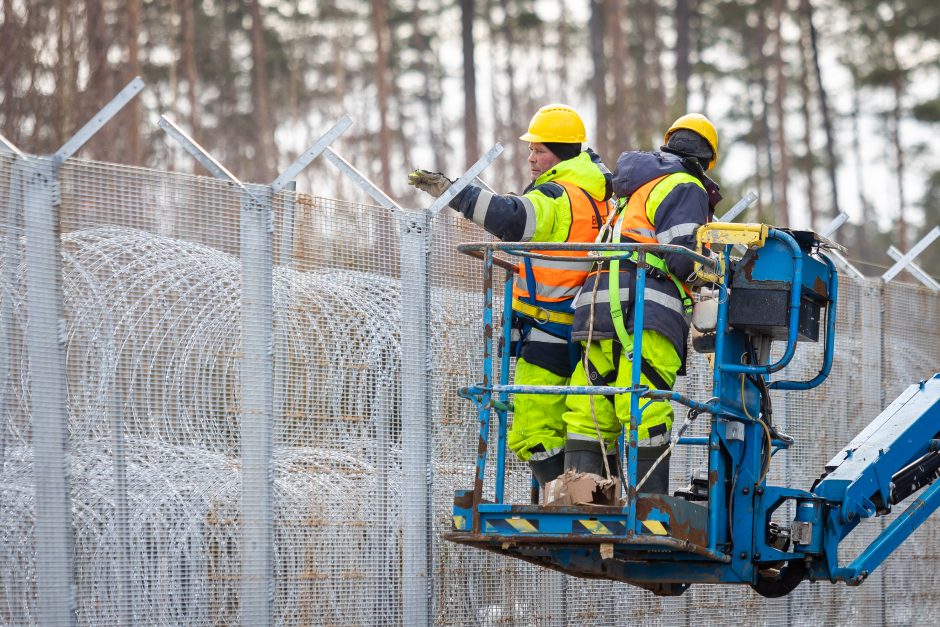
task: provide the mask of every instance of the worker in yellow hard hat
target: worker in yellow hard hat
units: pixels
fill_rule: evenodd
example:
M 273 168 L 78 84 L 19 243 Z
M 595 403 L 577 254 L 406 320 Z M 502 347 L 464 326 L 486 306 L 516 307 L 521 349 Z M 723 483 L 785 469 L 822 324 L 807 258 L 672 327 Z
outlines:
M 614 241 L 677 245 L 694 250 L 696 230 L 710 220 L 720 196 L 717 185 L 706 175 L 718 159 L 718 138 L 714 125 L 702 114 L 690 113 L 677 119 L 665 133 L 663 146 L 656 152 L 625 152 L 619 157 L 613 180 L 615 194 L 622 200 L 611 236 Z M 607 261 L 589 275 L 575 305 L 572 338 L 583 341 L 585 356 L 572 375 L 571 385 L 609 385 L 615 387 L 631 387 L 636 267 L 634 261 Z M 649 267 L 645 284 L 642 338 L 641 383 L 653 389 L 671 390 L 684 363 L 690 320 L 692 259 L 675 253 L 660 255 L 646 254 Z M 566 420 L 566 468 L 604 475 L 603 455 L 615 452 L 622 427 L 630 425 L 630 394 L 601 396 L 568 395 Z M 656 401 L 643 408 L 638 433 L 638 480 L 643 478 L 670 446 L 673 411 L 668 401 Z M 648 492 L 668 493 L 668 454 L 641 489 Z M 602 433 L 603 447 L 597 436 L 598 429 Z
M 576 111 L 565 104 L 551 104 L 538 109 L 520 140 L 528 142 L 529 152 L 527 161 L 531 182 L 521 195 L 498 195 L 470 185 L 451 200 L 450 206 L 502 240 L 528 242 L 593 242 L 612 209 L 611 174 L 596 153 L 581 146 L 586 140 L 585 126 Z M 592 266 L 590 261 L 567 263 L 526 257 L 519 263 L 513 289 L 513 353 L 516 358 L 515 385 L 567 385 L 578 358 L 578 345 L 569 341 L 573 316 L 572 301 Z M 513 420 L 507 444 L 521 460 L 528 462 L 536 479 L 543 485 L 563 472 L 565 429 L 562 415 L 566 408 L 563 395 L 519 394 L 514 397 Z M 452 182 L 441 174 L 418 170 L 409 175 L 409 184 L 438 197 Z M 572 252 L 538 251 L 547 256 L 572 256 Z

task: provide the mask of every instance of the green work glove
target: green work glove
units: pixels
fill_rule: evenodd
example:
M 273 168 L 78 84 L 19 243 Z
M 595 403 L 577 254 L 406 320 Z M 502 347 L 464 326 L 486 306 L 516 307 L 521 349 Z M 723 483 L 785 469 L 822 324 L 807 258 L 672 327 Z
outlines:
M 451 186 L 453 182 L 440 172 L 431 172 L 419 169 L 408 175 L 408 183 L 416 188 L 425 192 L 435 197 L 439 197 Z

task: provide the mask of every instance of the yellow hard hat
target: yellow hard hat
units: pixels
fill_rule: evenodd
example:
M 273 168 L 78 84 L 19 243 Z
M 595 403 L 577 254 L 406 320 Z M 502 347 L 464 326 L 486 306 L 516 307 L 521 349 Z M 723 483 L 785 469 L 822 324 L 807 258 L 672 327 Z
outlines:
M 585 127 L 580 117 L 574 109 L 564 104 L 550 104 L 540 108 L 532 118 L 526 133 L 519 138 L 523 141 L 541 143 L 581 143 L 586 141 Z
M 715 165 L 718 157 L 718 139 L 717 132 L 714 126 L 705 115 L 698 113 L 688 113 L 678 118 L 665 133 L 664 142 L 668 143 L 670 136 L 676 131 L 680 129 L 686 129 L 694 132 L 702 137 L 708 143 L 712 150 L 713 156 L 706 169 L 709 170 Z

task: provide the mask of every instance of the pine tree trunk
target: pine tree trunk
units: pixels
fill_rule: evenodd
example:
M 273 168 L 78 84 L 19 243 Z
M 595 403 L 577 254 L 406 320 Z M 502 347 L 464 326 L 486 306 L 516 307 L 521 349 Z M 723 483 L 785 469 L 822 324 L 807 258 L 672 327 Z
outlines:
M 2 110 L 4 125 L 4 135 L 15 144 L 20 143 L 20 125 L 15 123 L 18 116 L 18 99 L 14 97 L 14 93 L 17 71 L 22 65 L 7 58 L 7 62 L 0 64 L 0 80 L 2 84 L 3 96 L 0 100 L 0 110 Z M 13 6 L 13 0 L 3 0 L 3 23 L 0 27 L 0 37 L 5 44 L 10 45 L 10 50 L 21 51 L 19 40 L 22 27 Z
M 604 49 L 604 25 L 606 18 L 605 13 L 604 0 L 591 0 L 591 11 L 588 24 L 591 53 L 593 65 L 593 71 L 591 79 L 591 85 L 595 101 L 596 132 L 593 145 L 603 159 L 607 160 L 611 158 L 609 151 L 609 132 L 608 107 L 606 91 L 607 79 L 606 55 Z
M 676 0 L 675 18 L 676 32 L 675 54 L 676 58 L 675 72 L 676 76 L 676 89 L 672 117 L 677 117 L 685 113 L 688 107 L 689 83 L 691 73 L 690 60 L 690 31 L 691 15 L 690 0 Z
M 806 196 L 810 228 L 816 228 L 819 217 L 816 202 L 815 157 L 812 143 L 813 121 L 810 105 L 811 99 L 809 34 L 804 22 L 801 26 L 800 53 L 800 78 L 799 82 L 801 107 L 804 129 L 803 141 L 805 149 L 803 169 L 806 180 Z
M 87 57 L 89 76 L 84 95 L 83 114 L 78 124 L 83 124 L 94 116 L 99 110 L 114 94 L 107 56 L 110 40 L 105 17 L 105 12 L 101 0 L 85 0 L 87 51 Z M 88 157 L 104 160 L 112 160 L 112 151 L 114 146 L 112 129 L 106 126 L 100 130 L 89 144 Z
M 195 42 L 195 19 L 194 0 L 182 0 L 181 30 L 182 28 L 181 55 L 183 77 L 186 83 L 186 89 L 188 109 L 188 122 L 192 136 L 197 142 L 201 140 L 201 132 L 196 92 L 197 88 L 197 80 Z
M 232 35 L 236 29 L 235 21 L 228 8 L 221 8 L 222 35 L 218 61 L 223 78 L 220 82 L 218 107 L 220 128 L 238 128 L 235 124 L 237 113 L 237 96 L 234 83 L 230 78 L 235 72 L 232 51 Z M 245 155 L 246 142 L 240 141 L 235 138 L 242 133 L 224 133 L 216 140 L 216 147 L 220 150 L 219 154 L 240 171 L 246 171 L 249 161 Z
M 505 72 L 508 95 L 508 110 L 511 118 L 517 113 L 519 104 L 517 97 L 517 82 L 515 70 L 514 21 L 514 16 L 509 13 L 508 5 L 502 30 L 502 34 L 506 47 L 506 63 Z M 514 141 L 521 133 L 528 121 L 523 113 L 516 128 L 511 120 L 509 132 L 514 134 L 507 138 L 508 147 L 507 154 L 504 159 L 511 163 L 513 167 L 499 168 L 504 178 L 502 182 L 505 190 L 516 185 L 510 185 L 510 181 L 506 179 L 506 174 L 518 171 L 518 166 L 522 164 L 523 144 L 519 141 Z M 515 181 L 519 177 L 516 175 L 509 180 Z
M 464 114 L 465 168 L 470 166 L 480 157 L 475 78 L 474 44 L 473 35 L 473 25 L 475 14 L 475 0 L 460 0 L 461 13 L 464 93 L 465 97 Z
M 602 156 L 612 163 L 620 152 L 634 145 L 629 134 L 634 127 L 630 107 L 632 100 L 625 73 L 629 65 L 627 61 L 630 55 L 623 29 L 623 8 L 618 0 L 608 0 L 604 10 L 606 29 L 605 36 L 605 48 L 610 52 L 611 62 L 606 69 L 613 87 L 612 100 L 608 106 L 609 115 L 608 120 L 608 137 L 610 141 L 608 153 Z
M 422 88 L 420 92 L 420 99 L 424 108 L 427 119 L 428 140 L 430 145 L 433 157 L 432 168 L 443 171 L 445 167 L 445 155 L 443 142 L 437 131 L 437 124 L 439 105 L 439 87 L 432 75 L 432 66 L 428 62 L 428 58 L 433 54 L 429 36 L 421 30 L 419 23 L 420 11 L 417 1 L 412 11 L 412 20 L 415 25 L 415 47 L 417 54 L 417 67 L 422 79 Z
M 379 120 L 379 144 L 380 182 L 384 190 L 390 190 L 391 184 L 390 172 L 391 136 L 388 120 L 390 90 L 388 81 L 389 69 L 389 31 L 387 9 L 384 0 L 371 0 L 372 12 L 372 25 L 377 47 L 377 56 L 374 68 L 374 80 L 377 88 Z
M 827 97 L 823 81 L 819 59 L 817 32 L 813 22 L 813 8 L 810 0 L 801 0 L 801 10 L 810 38 L 810 45 L 815 72 L 818 94 L 826 139 L 827 166 L 832 194 L 832 211 L 830 217 L 834 217 L 841 212 L 839 206 L 835 151 L 834 141 Z
M 252 94 L 255 130 L 256 154 L 253 160 L 253 182 L 266 183 L 272 181 L 277 169 L 274 139 L 274 125 L 270 105 L 271 101 L 267 70 L 267 55 L 264 37 L 264 25 L 262 19 L 259 0 L 251 0 L 250 5 L 251 25 L 250 29 L 252 66 Z
M 758 17 L 758 26 L 755 32 L 755 38 L 752 43 L 759 88 L 761 108 L 760 120 L 762 140 L 767 164 L 767 180 L 770 190 L 770 202 L 775 211 L 772 220 L 776 221 L 778 200 L 775 178 L 775 165 L 773 155 L 773 143 L 769 119 L 769 89 L 766 69 L 767 65 L 765 56 L 763 52 L 763 43 L 767 37 L 767 32 L 765 16 L 761 13 Z
M 852 92 L 852 148 L 855 166 L 856 183 L 861 211 L 861 225 L 856 231 L 855 248 L 860 251 L 869 251 L 869 242 L 874 239 L 869 236 L 869 229 L 876 228 L 875 216 L 873 215 L 872 206 L 865 193 L 865 171 L 866 156 L 862 155 L 859 121 L 861 105 L 857 69 L 852 68 L 853 79 Z
M 140 0 L 127 0 L 125 8 L 125 36 L 128 58 L 125 68 L 123 84 L 127 84 L 141 73 L 139 39 L 141 25 Z M 139 98 L 134 98 L 126 106 L 127 121 L 122 131 L 123 136 L 126 140 L 126 162 L 135 165 L 143 165 L 141 142 L 141 104 Z
M 786 139 L 785 108 L 786 78 L 784 70 L 783 55 L 784 43 L 782 29 L 782 24 L 785 8 L 785 0 L 774 0 L 773 5 L 774 21 L 775 25 L 773 33 L 774 47 L 774 78 L 775 88 L 774 107 L 776 122 L 776 141 L 778 157 L 777 179 L 778 201 L 775 207 L 775 222 L 781 226 L 790 226 L 788 200 L 789 172 L 789 158 Z
M 897 235 L 898 248 L 903 251 L 908 251 L 908 226 L 906 220 L 906 197 L 904 181 L 904 176 L 906 165 L 901 134 L 903 86 L 900 70 L 895 62 L 895 71 L 891 76 L 891 84 L 894 100 L 891 115 L 892 122 L 890 135 L 895 154 L 895 158 L 897 189 L 898 217 L 894 231 Z M 892 53 L 895 53 L 895 42 L 892 40 Z
M 57 49 L 54 133 L 56 140 L 60 145 L 66 141 L 71 127 L 71 115 L 73 107 L 73 79 L 70 73 L 73 65 L 71 60 L 72 50 L 71 39 L 73 35 L 71 31 L 71 2 L 67 0 L 57 0 Z

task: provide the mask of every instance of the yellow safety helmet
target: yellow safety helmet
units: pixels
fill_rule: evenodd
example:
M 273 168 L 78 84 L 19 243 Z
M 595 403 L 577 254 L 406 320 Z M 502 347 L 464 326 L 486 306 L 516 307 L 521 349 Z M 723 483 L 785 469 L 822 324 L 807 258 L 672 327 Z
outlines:
M 562 104 L 550 104 L 540 108 L 532 118 L 526 133 L 519 138 L 523 141 L 541 143 L 581 143 L 586 141 L 586 133 L 584 124 L 580 117 L 572 107 Z
M 709 170 L 713 168 L 718 158 L 718 139 L 717 132 L 714 126 L 705 115 L 698 113 L 688 113 L 678 118 L 665 133 L 664 142 L 668 143 L 670 136 L 676 131 L 680 129 L 686 129 L 694 132 L 702 137 L 708 143 L 712 150 L 713 156 L 706 169 Z

